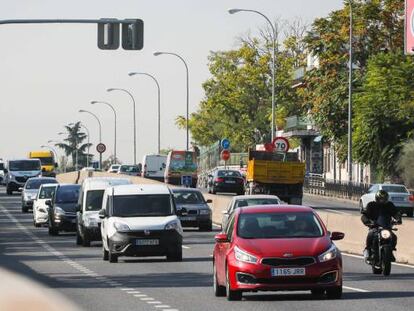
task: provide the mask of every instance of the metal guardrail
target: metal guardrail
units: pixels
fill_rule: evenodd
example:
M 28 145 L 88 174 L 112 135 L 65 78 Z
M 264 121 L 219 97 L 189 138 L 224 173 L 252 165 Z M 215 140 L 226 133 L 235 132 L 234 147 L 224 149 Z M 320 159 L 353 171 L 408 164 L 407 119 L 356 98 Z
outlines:
M 321 176 L 306 176 L 304 184 L 304 192 L 318 195 L 356 200 L 358 200 L 365 193 L 366 193 L 371 185 L 369 184 L 354 182 L 343 181 L 333 180 L 326 179 Z

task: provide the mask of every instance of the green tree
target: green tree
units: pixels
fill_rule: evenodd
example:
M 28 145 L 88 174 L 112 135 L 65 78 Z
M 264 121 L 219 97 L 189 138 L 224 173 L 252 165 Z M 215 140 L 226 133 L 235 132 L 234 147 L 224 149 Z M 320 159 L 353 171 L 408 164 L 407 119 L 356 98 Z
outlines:
M 354 154 L 359 162 L 370 164 L 380 172 L 382 176 L 394 177 L 397 170 L 396 164 L 403 145 L 409 137 L 412 137 L 414 128 L 414 62 L 411 57 L 406 57 L 400 53 L 381 53 L 371 58 L 368 63 L 367 73 L 360 90 L 355 99 Z
M 400 174 L 406 185 L 411 188 L 414 188 L 414 164 L 413 166 L 414 160 L 414 141 L 410 140 L 404 144 L 398 163 L 398 168 L 400 172 Z
M 67 156 L 71 156 L 73 165 L 75 165 L 76 161 L 76 151 L 78 151 L 78 161 L 79 165 L 86 166 L 86 157 L 91 155 L 87 155 L 87 151 L 88 147 L 92 146 L 92 144 L 84 143 L 82 142 L 88 137 L 85 133 L 81 131 L 80 121 L 68 125 L 64 125 L 67 132 L 67 137 L 62 140 L 66 143 L 59 143 L 55 145 L 63 150 Z
M 348 102 L 348 80 L 349 56 L 348 52 L 349 46 L 349 1 L 345 1 L 343 9 L 331 12 L 328 17 L 316 19 L 312 25 L 311 30 L 305 38 L 308 51 L 319 58 L 320 65 L 318 69 L 310 72 L 305 79 L 306 87 L 302 89 L 300 94 L 304 108 L 310 111 L 315 122 L 325 137 L 336 145 L 340 157 L 343 161 L 346 156 L 347 116 Z M 353 40 L 354 56 L 354 63 L 358 69 L 354 71 L 354 87 L 358 90 L 365 75 L 369 58 L 382 51 L 397 52 L 402 50 L 403 44 L 403 14 L 404 2 L 400 0 L 353 0 L 354 32 Z

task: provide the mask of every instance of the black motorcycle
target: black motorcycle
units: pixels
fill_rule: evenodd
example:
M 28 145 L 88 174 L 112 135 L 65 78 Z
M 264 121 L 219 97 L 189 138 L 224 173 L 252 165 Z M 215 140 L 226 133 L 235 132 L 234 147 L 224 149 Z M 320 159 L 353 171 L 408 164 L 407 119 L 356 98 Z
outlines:
M 395 225 L 400 223 L 393 221 L 390 228 L 384 228 L 380 226 L 375 226 L 376 230 L 375 232 L 371 250 L 372 258 L 370 262 L 368 262 L 372 267 L 373 274 L 382 274 L 386 276 L 390 275 L 391 271 L 391 263 L 396 260 L 393 254 L 394 236 L 391 231 L 398 231 L 398 229 L 392 227 Z

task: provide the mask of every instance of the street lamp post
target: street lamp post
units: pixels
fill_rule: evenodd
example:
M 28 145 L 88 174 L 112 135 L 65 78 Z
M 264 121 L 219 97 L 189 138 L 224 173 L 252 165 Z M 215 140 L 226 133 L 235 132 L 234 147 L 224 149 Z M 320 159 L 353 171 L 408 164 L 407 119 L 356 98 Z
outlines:
M 186 71 L 186 149 L 188 152 L 189 148 L 189 71 L 188 66 L 186 62 L 183 57 L 178 54 L 170 52 L 162 52 L 158 51 L 153 53 L 154 56 L 165 55 L 171 55 L 175 56 L 180 59 L 183 63 L 185 67 Z
M 60 142 L 53 140 L 48 140 L 47 143 L 49 144 L 53 143 L 55 144 L 60 143 Z M 58 154 L 55 148 L 53 148 L 57 160 L 56 160 L 58 163 Z M 66 164 L 63 168 L 65 173 L 66 173 Z M 53 147 L 50 146 L 45 146 L 51 148 Z M 63 164 L 63 159 L 62 162 Z
M 117 116 L 115 108 L 110 104 L 108 102 L 100 101 L 91 101 L 91 104 L 103 104 L 109 106 L 112 110 L 114 114 L 114 162 L 112 163 L 117 163 Z
M 349 30 L 349 79 L 348 83 L 349 88 L 348 103 L 348 170 L 349 182 L 352 182 L 353 178 L 352 159 L 352 90 L 352 77 L 353 71 L 352 73 L 353 67 L 353 10 L 352 5 L 353 7 L 353 1 L 351 0 L 349 2 L 350 15 L 349 18 L 350 25 Z
M 158 154 L 160 154 L 160 145 L 161 137 L 160 139 L 161 125 L 161 117 L 160 98 L 160 87 L 159 83 L 156 78 L 152 75 L 148 73 L 142 72 L 132 72 L 128 73 L 129 76 L 140 75 L 145 75 L 149 77 L 156 83 L 158 95 Z
M 275 101 L 275 63 L 276 57 L 275 53 L 276 49 L 276 39 L 277 41 L 276 29 L 275 27 L 269 18 L 264 14 L 260 12 L 255 10 L 245 9 L 241 9 L 233 8 L 235 9 L 230 9 L 227 11 L 231 14 L 234 14 L 240 12 L 248 12 L 257 14 L 261 16 L 266 19 L 266 20 L 269 24 L 272 30 L 272 68 L 271 72 L 272 76 L 272 105 L 271 128 L 271 138 L 273 142 L 275 135 L 276 124 L 275 123 L 276 120 L 275 115 L 275 110 L 276 106 Z
M 136 104 L 135 100 L 133 96 L 130 92 L 125 89 L 119 88 L 110 88 L 106 90 L 108 91 L 106 92 L 119 91 L 126 93 L 132 100 L 133 104 L 133 130 L 134 144 L 133 142 L 134 148 L 134 165 L 138 164 L 137 163 L 136 157 L 137 159 L 136 145 Z
M 79 113 L 87 113 L 91 115 L 97 120 L 99 127 L 99 143 L 102 143 L 102 128 L 101 123 L 98 117 L 93 113 L 89 111 L 81 109 L 80 111 L 79 109 Z M 100 164 L 99 168 L 102 169 L 102 153 L 98 153 L 100 154 Z M 88 136 L 89 138 L 89 135 Z

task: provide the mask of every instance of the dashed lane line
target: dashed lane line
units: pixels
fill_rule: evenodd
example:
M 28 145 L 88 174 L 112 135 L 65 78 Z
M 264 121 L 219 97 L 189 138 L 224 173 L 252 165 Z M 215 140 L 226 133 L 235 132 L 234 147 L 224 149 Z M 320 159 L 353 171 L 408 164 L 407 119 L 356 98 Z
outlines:
M 177 309 L 167 309 L 172 307 L 168 305 L 163 305 L 161 301 L 157 301 L 153 298 L 145 294 L 141 294 L 133 288 L 123 287 L 122 283 L 116 282 L 106 277 L 100 275 L 78 263 L 74 261 L 62 253 L 58 251 L 52 247 L 46 242 L 42 240 L 38 237 L 26 227 L 5 208 L 4 206 L 0 205 L 0 210 L 9 218 L 9 222 L 13 222 L 19 230 L 20 230 L 28 236 L 37 244 L 42 247 L 48 252 L 54 255 L 68 265 L 82 273 L 81 275 L 85 275 L 95 279 L 113 287 L 121 287 L 123 288 L 118 288 L 123 292 L 125 292 L 158 309 L 162 309 L 162 311 L 180 311 Z M 66 282 L 68 280 L 61 278 L 55 278 L 58 280 Z M 183 247 L 184 248 L 190 248 L 188 247 Z

